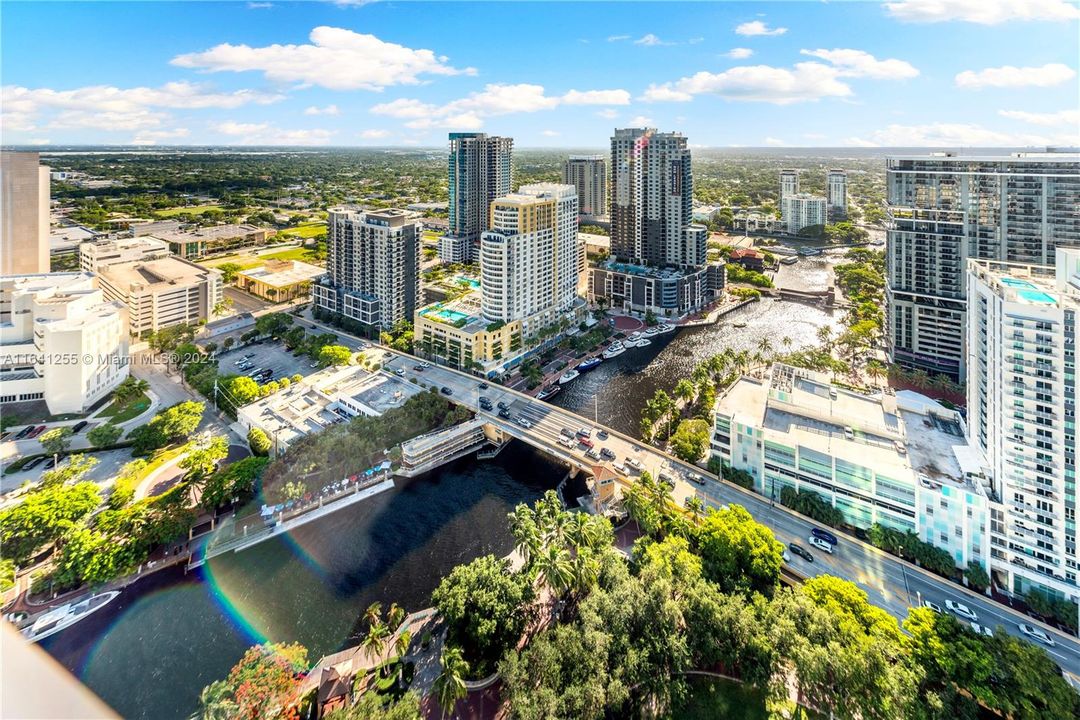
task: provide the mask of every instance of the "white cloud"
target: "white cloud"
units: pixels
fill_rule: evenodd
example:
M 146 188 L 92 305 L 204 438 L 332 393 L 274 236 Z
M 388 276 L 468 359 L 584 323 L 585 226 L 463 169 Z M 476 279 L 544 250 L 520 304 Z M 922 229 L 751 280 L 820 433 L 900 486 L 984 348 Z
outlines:
M 694 37 L 687 40 L 688 44 L 693 45 L 699 44 L 704 42 L 704 37 Z
M 651 33 L 649 33 L 634 41 L 634 45 L 653 46 L 670 45 L 674 43 L 662 41 L 659 37 Z
M 269 123 L 240 123 L 232 121 L 211 124 L 211 128 L 224 135 L 239 139 L 236 144 L 247 145 L 310 146 L 328 144 L 336 131 L 321 129 L 281 129 Z
M 619 42 L 631 39 L 631 35 L 627 35 L 613 35 L 608 37 L 607 40 L 609 42 Z
M 847 144 L 864 147 L 954 147 L 969 146 L 1015 147 L 1054 145 L 1071 145 L 1080 141 L 1076 133 L 1053 136 L 1023 133 L 1011 133 L 992 130 L 976 124 L 950 123 L 933 123 L 911 126 L 893 124 L 864 138 L 855 137 L 847 139 Z
M 131 144 L 136 145 L 156 145 L 159 141 L 186 138 L 189 134 L 188 128 L 176 128 L 172 130 L 144 130 L 137 133 L 135 137 L 131 140 Z
M 27 140 L 28 144 L 33 145 L 48 145 L 52 142 L 46 138 L 34 138 Z
M 322 108 L 315 106 L 310 106 L 304 110 L 304 114 L 309 116 L 322 115 L 336 116 L 340 114 L 340 110 L 337 105 L 331 104 Z
M 269 2 L 248 2 L 246 6 L 248 10 L 249 9 L 268 9 L 273 7 L 273 4 Z
M 546 129 L 540 133 L 545 137 L 558 137 L 562 134 L 559 132 L 554 130 Z
M 700 72 L 671 83 L 649 86 L 642 99 L 648 101 L 686 101 L 699 94 L 714 94 L 731 100 L 765 102 L 782 105 L 831 97 L 843 98 L 852 94 L 851 88 L 839 79 L 839 72 L 837 68 L 814 62 L 802 62 L 789 69 L 762 65 L 736 67 L 720 73 Z
M 908 62 L 896 59 L 879 60 L 867 52 L 853 49 L 824 49 L 808 50 L 802 49 L 801 54 L 823 59 L 837 68 L 839 77 L 865 77 L 888 80 L 913 78 L 919 75 L 919 71 Z
M 1040 126 L 1047 126 L 1070 125 L 1074 127 L 1080 127 L 1080 110 L 1066 110 L 1050 113 L 1036 113 L 1024 111 L 1015 111 L 1001 110 L 998 114 L 1004 117 Z
M 309 33 L 310 44 L 275 44 L 262 47 L 224 43 L 205 51 L 178 55 L 171 60 L 172 65 L 212 72 L 230 71 L 235 72 L 260 71 L 271 81 L 287 83 L 296 82 L 338 90 L 366 90 L 379 91 L 390 86 L 420 84 L 420 75 L 444 75 L 475 74 L 475 68 L 457 69 L 447 64 L 448 59 L 426 49 L 414 49 L 381 40 L 373 35 L 357 33 L 347 29 L 319 26 Z
M 1006 66 L 995 68 L 988 68 L 978 71 L 965 71 L 956 75 L 955 82 L 958 87 L 977 89 L 988 87 L 1048 87 L 1067 82 L 1076 76 L 1075 71 L 1063 64 L 1051 63 L 1040 67 L 1024 67 Z
M 619 114 L 617 110 L 611 108 L 607 108 L 596 112 L 595 114 L 599 117 L 606 119 L 615 119 Z
M 362 131 L 358 135 L 360 138 L 369 140 L 378 139 L 383 139 L 388 137 L 391 135 L 390 131 L 382 129 L 370 129 Z
M 652 118 L 640 115 L 638 115 L 630 120 L 627 126 L 630 127 L 647 127 L 652 126 L 654 122 Z
M 785 34 L 788 28 L 783 27 L 771 28 L 764 22 L 755 20 L 738 25 L 735 29 L 735 34 L 746 36 L 777 36 Z
M 778 138 L 772 137 L 767 137 L 763 140 L 766 146 L 779 147 L 784 147 L 788 144 L 783 140 Z
M 630 95 L 627 91 L 618 89 L 581 91 L 571 90 L 562 96 L 547 96 L 544 86 L 524 83 L 511 85 L 503 84 L 489 84 L 481 91 L 440 106 L 430 104 L 414 99 L 400 99 L 374 106 L 370 109 L 371 113 L 410 120 L 405 126 L 415 129 L 445 128 L 474 130 L 481 128 L 486 117 L 518 113 L 528 113 L 554 109 L 561 105 L 624 105 L 630 103 Z
M 628 91 L 620 89 L 602 90 L 583 91 L 571 90 L 561 97 L 561 103 L 569 105 L 628 105 L 632 97 Z
M 753 49 L 738 47 L 737 48 L 733 48 L 723 55 L 732 59 L 745 59 L 751 57 L 754 53 Z
M 1066 0 L 900 0 L 884 3 L 888 14 L 904 22 L 921 23 L 932 23 L 952 21 L 960 21 L 988 25 L 998 24 L 1009 21 L 1029 21 L 1033 20 L 1064 21 L 1080 18 L 1080 7 Z

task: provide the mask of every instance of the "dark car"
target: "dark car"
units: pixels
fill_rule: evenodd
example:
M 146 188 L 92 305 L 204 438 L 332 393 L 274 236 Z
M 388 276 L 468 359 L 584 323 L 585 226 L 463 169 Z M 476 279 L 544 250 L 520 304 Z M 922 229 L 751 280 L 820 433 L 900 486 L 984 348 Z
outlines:
M 489 387 L 488 383 L 484 382 L 480 383 L 479 388 L 481 390 L 485 390 L 489 388 Z
M 597 433 L 597 438 L 601 440 L 607 440 L 609 436 L 607 432 L 603 430 L 598 430 Z
M 817 528 L 812 528 L 811 531 L 812 536 L 836 546 L 838 543 L 838 538 L 830 532 Z
M 251 358 L 255 356 L 255 353 L 253 352 L 249 352 L 244 355 L 245 358 Z
M 443 386 L 440 390 L 441 393 L 448 396 L 452 395 L 452 389 L 447 386 Z
M 500 418 L 509 419 L 511 418 L 511 414 L 508 409 L 499 409 L 498 415 Z
M 789 543 L 788 548 L 790 552 L 802 558 L 808 562 L 814 562 L 812 554 L 800 545 L 796 543 Z
M 50 456 L 46 461 L 42 469 L 45 470 L 49 470 L 53 468 L 56 464 L 56 456 Z
M 27 426 L 17 434 L 14 439 L 17 440 L 25 438 L 34 428 L 33 426 Z
M 562 428 L 560 431 L 561 435 L 570 439 L 574 439 L 576 437 L 574 432 L 568 428 Z
M 24 465 L 21 469 L 24 470 L 30 470 L 34 468 L 47 458 L 44 456 L 40 456 L 33 459 Z
M 28 437 L 30 438 L 34 438 L 43 433 L 46 429 L 46 425 L 41 425 L 34 428 L 31 432 Z
M 504 401 L 500 401 L 497 403 L 497 407 L 501 410 L 507 410 L 509 409 L 509 405 Z
M 600 450 L 600 454 L 601 458 L 611 460 L 615 459 L 616 456 L 614 452 L 609 449 L 605 447 Z
M 79 432 L 87 426 L 88 422 L 84 420 L 77 423 L 72 427 L 72 433 L 74 434 Z

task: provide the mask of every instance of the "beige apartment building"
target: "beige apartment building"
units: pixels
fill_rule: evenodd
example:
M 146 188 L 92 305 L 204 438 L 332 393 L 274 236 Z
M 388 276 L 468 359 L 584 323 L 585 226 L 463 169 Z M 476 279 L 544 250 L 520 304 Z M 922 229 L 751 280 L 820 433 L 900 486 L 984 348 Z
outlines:
M 0 152 L 0 275 L 20 275 L 50 272 L 49 206 L 50 198 L 50 181 L 49 168 L 40 165 L 38 152 Z

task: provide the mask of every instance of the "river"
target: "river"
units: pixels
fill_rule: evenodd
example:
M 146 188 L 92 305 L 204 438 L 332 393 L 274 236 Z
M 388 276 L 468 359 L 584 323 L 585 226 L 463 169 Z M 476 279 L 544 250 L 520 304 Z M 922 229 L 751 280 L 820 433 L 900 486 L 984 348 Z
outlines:
M 761 338 L 768 338 L 776 352 L 784 352 L 783 337 L 791 338 L 790 350 L 816 345 L 818 328 L 826 325 L 839 330 L 841 312 L 832 313 L 815 306 L 789 301 L 762 299 L 725 316 L 715 325 L 689 328 L 651 338 L 652 344 L 644 348 L 629 348 L 622 355 L 606 361 L 594 370 L 563 386 L 563 390 L 550 400 L 556 405 L 589 417 L 595 416 L 599 422 L 634 437 L 640 437 L 640 411 L 658 388 L 671 393 L 679 379 L 689 377 L 694 367 L 702 360 L 727 348 L 756 352 Z M 826 255 L 800 258 L 798 264 L 782 267 L 783 286 L 802 289 L 822 289 L 831 279 L 831 265 L 839 260 L 839 252 Z M 735 322 L 747 324 L 743 329 L 734 327 Z
M 154 574 L 125 589 L 121 597 L 74 627 L 42 642 L 46 649 L 124 717 L 163 720 L 185 718 L 196 709 L 199 692 L 209 682 L 223 677 L 249 646 L 264 641 L 299 642 L 308 648 L 310 660 L 358 642 L 357 623 L 370 602 L 397 603 L 410 612 L 426 607 L 439 580 L 455 566 L 485 554 L 505 555 L 513 548 L 505 516 L 518 502 L 531 502 L 560 481 L 564 469 L 517 442 L 492 462 L 458 461 L 424 477 L 399 482 L 396 488 L 239 553 L 219 556 L 185 577 L 181 569 Z

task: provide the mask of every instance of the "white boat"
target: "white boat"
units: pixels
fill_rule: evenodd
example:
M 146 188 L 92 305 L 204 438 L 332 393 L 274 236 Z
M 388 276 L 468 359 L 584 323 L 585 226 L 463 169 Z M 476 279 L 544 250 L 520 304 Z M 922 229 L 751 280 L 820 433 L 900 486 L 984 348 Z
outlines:
M 642 336 L 641 332 L 634 332 L 626 339 L 631 343 L 636 343 Z
M 626 347 L 621 342 L 617 341 L 611 344 L 602 354 L 603 359 L 611 359 L 625 353 Z
M 89 596 L 76 602 L 65 604 L 47 612 L 41 616 L 30 626 L 22 631 L 24 636 L 32 642 L 37 642 L 63 630 L 78 622 L 93 613 L 99 610 L 120 595 L 120 591 L 110 591 Z
M 644 331 L 645 336 L 650 337 L 657 335 L 661 332 L 658 326 L 652 326 Z
M 643 337 L 637 341 L 636 346 L 639 347 L 645 347 L 651 344 L 651 340 L 647 338 Z
M 570 382 L 579 377 L 580 373 L 578 370 L 572 368 L 564 374 L 558 380 L 559 384 L 565 384 Z
M 675 331 L 675 325 L 668 323 L 661 323 L 656 326 L 657 332 L 661 334 Z

